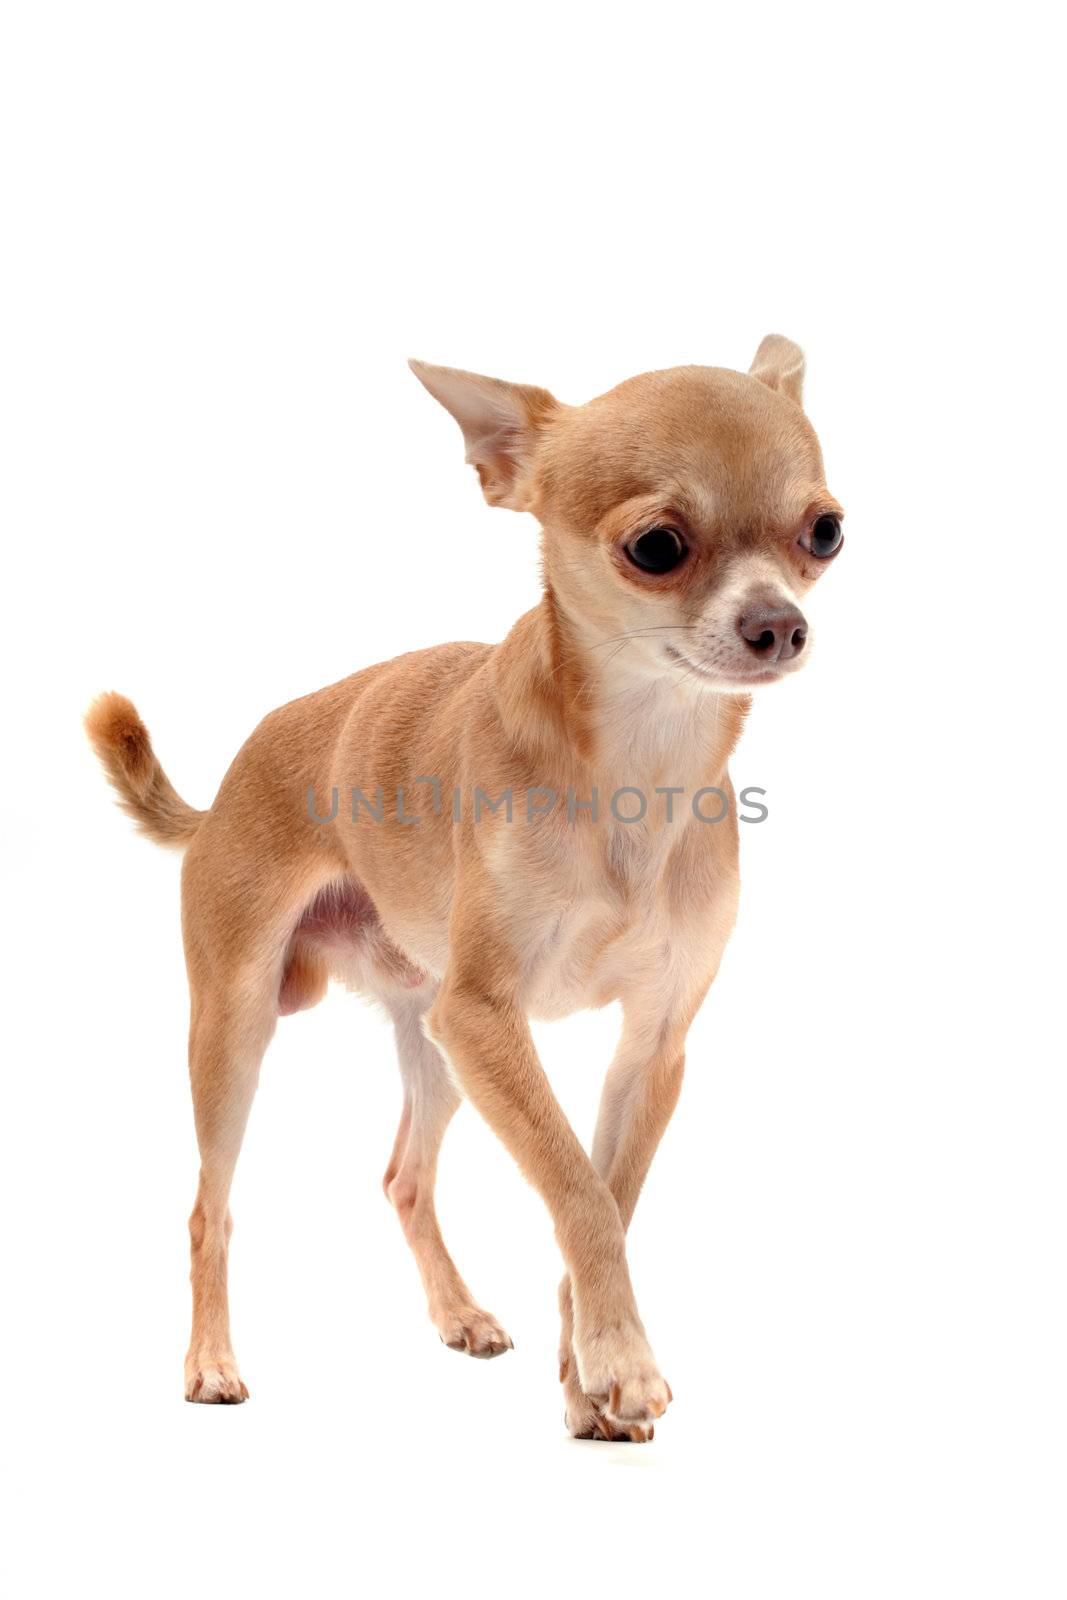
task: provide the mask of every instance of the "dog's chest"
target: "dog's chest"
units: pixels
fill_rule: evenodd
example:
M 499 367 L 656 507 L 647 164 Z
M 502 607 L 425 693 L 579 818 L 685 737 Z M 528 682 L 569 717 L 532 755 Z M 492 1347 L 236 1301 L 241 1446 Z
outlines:
M 523 1008 L 535 1019 L 550 1020 L 566 1016 L 578 1010 L 606 1005 L 621 996 L 627 972 L 640 965 L 644 930 L 629 926 L 620 927 L 619 919 L 608 906 L 592 904 L 560 912 L 547 929 L 545 938 L 532 950 L 526 966 L 522 991 Z
M 606 855 L 593 859 L 578 852 L 561 857 L 557 870 L 529 896 L 524 913 L 531 925 L 521 947 L 525 950 L 523 1000 L 529 1015 L 545 1020 L 566 1016 L 580 1009 L 600 1007 L 620 998 L 635 981 L 647 984 L 669 966 L 673 942 L 678 938 L 663 889 L 661 873 L 667 846 L 642 830 L 625 828 L 605 839 Z

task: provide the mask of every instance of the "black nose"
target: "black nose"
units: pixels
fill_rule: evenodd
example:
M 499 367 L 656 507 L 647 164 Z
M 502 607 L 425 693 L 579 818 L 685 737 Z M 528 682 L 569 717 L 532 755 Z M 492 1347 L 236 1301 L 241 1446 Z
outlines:
M 738 631 L 753 652 L 762 657 L 769 663 L 789 660 L 799 655 L 804 648 L 807 637 L 807 625 L 804 617 L 797 607 L 788 605 L 753 605 L 738 620 Z

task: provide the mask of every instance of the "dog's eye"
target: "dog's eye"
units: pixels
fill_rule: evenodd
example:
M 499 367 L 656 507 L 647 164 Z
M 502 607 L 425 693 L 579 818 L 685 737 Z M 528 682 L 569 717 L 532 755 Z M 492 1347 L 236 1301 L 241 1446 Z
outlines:
M 819 559 L 824 559 L 835 553 L 842 541 L 843 537 L 839 518 L 831 514 L 825 514 L 818 517 L 813 524 L 811 532 L 811 553 Z
M 656 575 L 666 574 L 676 568 L 686 556 L 686 547 L 676 530 L 668 526 L 657 526 L 647 530 L 626 547 L 628 558 L 642 571 Z

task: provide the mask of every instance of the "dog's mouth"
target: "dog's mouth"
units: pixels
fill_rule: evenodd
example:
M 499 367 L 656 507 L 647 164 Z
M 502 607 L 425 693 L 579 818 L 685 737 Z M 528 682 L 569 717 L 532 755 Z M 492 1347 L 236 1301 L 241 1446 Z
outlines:
M 750 667 L 732 663 L 728 669 L 707 667 L 667 642 L 663 648 L 666 655 L 675 666 L 682 667 L 695 676 L 714 685 L 721 691 L 737 690 L 745 691 L 774 683 L 789 675 L 803 663 L 799 659 L 760 666 L 754 664 Z

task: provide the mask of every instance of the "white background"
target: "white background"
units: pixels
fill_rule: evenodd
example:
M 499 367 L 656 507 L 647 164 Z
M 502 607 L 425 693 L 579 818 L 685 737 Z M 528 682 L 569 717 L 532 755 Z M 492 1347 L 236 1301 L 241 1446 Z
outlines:
M 95 5 L 9 4 L 0 55 L 3 169 L 4 935 L 4 1542 L 11 1595 L 283 1594 L 702 1593 L 733 1597 L 1062 1596 L 1064 1589 L 1064 1094 L 1059 1014 L 1062 557 L 1062 257 L 1057 254 L 1053 51 L 1037 6 L 829 7 Z M 807 347 L 808 402 L 847 521 L 847 547 L 810 608 L 819 637 L 810 669 L 757 704 L 733 776 L 769 790 L 770 821 L 744 831 L 742 916 L 719 981 L 691 1035 L 686 1089 L 637 1213 L 630 1254 L 643 1315 L 677 1400 L 647 1449 L 567 1440 L 555 1372 L 557 1255 L 542 1205 L 466 1106 L 443 1149 L 439 1210 L 459 1266 L 517 1344 L 494 1364 L 467 1362 L 437 1344 L 400 1231 L 379 1190 L 401 1100 L 386 1026 L 345 993 L 278 1028 L 236 1178 L 232 1277 L 235 1344 L 253 1400 L 237 1410 L 183 1405 L 188 1215 L 197 1171 L 185 1069 L 177 861 L 131 835 L 88 753 L 78 719 L 91 694 L 115 686 L 135 698 L 179 791 L 205 806 L 238 745 L 266 710 L 379 658 L 450 638 L 498 639 L 538 593 L 534 524 L 483 506 L 454 426 L 406 372 L 408 354 L 542 384 L 576 402 L 646 368 L 693 361 L 743 367 L 771 329 Z M 552 1083 L 587 1138 L 617 1022 L 609 1011 L 537 1030 Z

